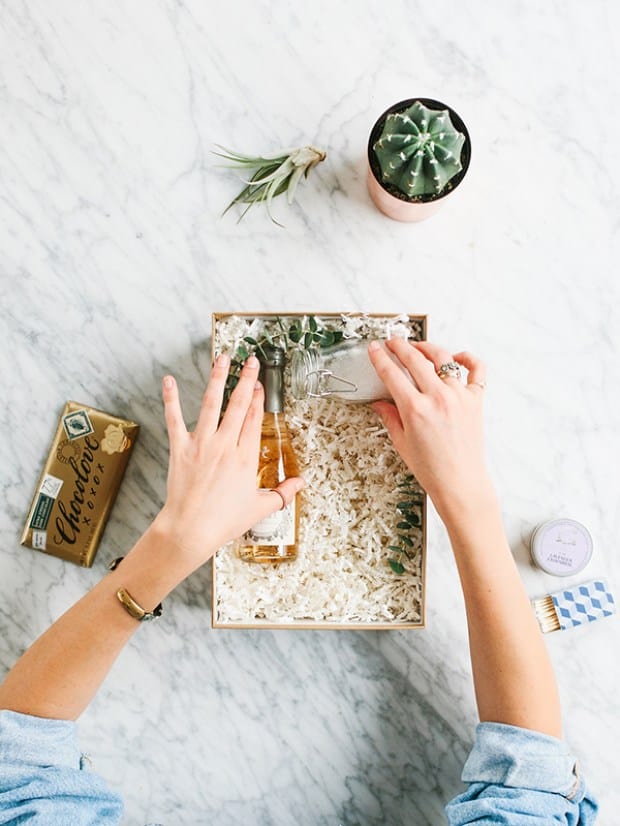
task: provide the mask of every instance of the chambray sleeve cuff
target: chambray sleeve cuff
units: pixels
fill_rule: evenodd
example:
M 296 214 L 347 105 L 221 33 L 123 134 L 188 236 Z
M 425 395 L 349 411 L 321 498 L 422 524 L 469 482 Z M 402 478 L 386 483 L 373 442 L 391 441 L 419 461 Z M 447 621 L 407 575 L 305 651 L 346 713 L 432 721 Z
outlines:
M 563 741 L 544 734 L 508 725 L 495 723 L 482 723 L 477 726 L 475 743 L 463 769 L 462 780 L 469 784 L 467 789 L 448 804 L 445 810 L 449 826 L 500 824 L 504 826 L 532 826 L 552 823 L 568 826 L 591 826 L 595 821 L 598 808 L 596 801 L 588 794 L 576 762 Z
M 579 801 L 584 795 L 584 784 L 580 777 L 577 762 L 563 741 L 545 734 L 509 725 L 496 723 L 481 723 L 477 726 L 475 743 L 463 769 L 462 780 L 467 783 L 497 784 L 513 788 L 520 788 L 559 794 L 569 799 Z
M 4 710 L 0 712 L 0 758 L 3 764 L 53 767 L 80 768 L 81 754 L 77 745 L 77 725 L 71 721 L 39 718 L 29 715 Z
M 48 719 L 7 711 L 0 711 L 0 824 L 29 822 L 33 826 L 49 826 L 56 823 L 65 826 L 118 826 L 123 808 L 121 797 L 112 792 L 98 775 L 86 770 L 77 742 L 77 725 L 70 721 Z

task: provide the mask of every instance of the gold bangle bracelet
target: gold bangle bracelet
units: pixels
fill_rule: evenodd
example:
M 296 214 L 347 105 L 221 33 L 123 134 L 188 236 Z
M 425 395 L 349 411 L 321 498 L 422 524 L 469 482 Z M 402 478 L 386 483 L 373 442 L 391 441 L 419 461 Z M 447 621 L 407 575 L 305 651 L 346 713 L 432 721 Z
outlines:
M 158 618 L 163 613 L 163 608 L 160 602 L 153 611 L 149 612 L 142 608 L 129 593 L 126 589 L 120 588 L 116 593 L 117 598 L 125 610 L 135 619 L 141 622 L 148 621 Z M 108 570 L 113 571 L 117 569 L 125 557 L 118 557 L 110 562 L 108 566 Z
M 123 607 L 131 617 L 141 622 L 150 621 L 159 617 L 162 613 L 162 607 L 161 603 L 157 605 L 155 609 L 151 612 L 147 611 L 141 607 L 129 593 L 126 589 L 120 588 L 116 593 L 117 598 Z

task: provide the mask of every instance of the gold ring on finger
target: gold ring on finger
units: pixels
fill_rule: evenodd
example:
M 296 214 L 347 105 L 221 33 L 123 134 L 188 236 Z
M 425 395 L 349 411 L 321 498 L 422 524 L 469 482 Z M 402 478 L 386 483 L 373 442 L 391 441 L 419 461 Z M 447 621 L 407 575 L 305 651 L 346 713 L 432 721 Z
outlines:
M 439 368 L 437 372 L 438 377 L 443 380 L 450 378 L 455 378 L 459 380 L 461 379 L 461 368 L 459 364 L 453 361 L 442 364 Z

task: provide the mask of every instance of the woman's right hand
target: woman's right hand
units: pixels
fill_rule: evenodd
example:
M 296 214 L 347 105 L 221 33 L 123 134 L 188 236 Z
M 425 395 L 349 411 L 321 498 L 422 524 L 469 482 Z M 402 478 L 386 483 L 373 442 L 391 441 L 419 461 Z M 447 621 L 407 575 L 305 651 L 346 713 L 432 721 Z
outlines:
M 428 342 L 411 342 L 400 338 L 385 341 L 387 347 L 410 374 L 416 385 L 411 383 L 377 341 L 369 344 L 369 356 L 377 373 L 390 392 L 394 402 L 383 401 L 374 403 L 373 408 L 381 417 L 396 449 L 418 481 L 430 496 L 442 518 L 448 517 L 454 508 L 457 513 L 482 497 L 486 500 L 494 492 L 488 476 L 484 457 L 482 408 L 485 377 L 485 368 L 482 362 L 465 352 L 452 355 L 444 349 Z M 467 386 L 454 376 L 443 379 L 438 376 L 440 366 L 454 360 L 469 370 Z

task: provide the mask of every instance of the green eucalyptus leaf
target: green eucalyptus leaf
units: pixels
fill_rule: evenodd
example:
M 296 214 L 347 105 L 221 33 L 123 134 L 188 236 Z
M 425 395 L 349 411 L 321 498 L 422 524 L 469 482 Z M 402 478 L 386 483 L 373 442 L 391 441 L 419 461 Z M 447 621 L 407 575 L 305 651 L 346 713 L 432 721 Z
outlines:
M 314 316 L 309 316 L 308 321 L 309 330 L 314 333 L 317 331 L 318 327 L 316 319 Z
M 403 564 L 393 559 L 389 559 L 389 564 L 393 572 L 397 575 L 401 575 L 406 572 Z
M 311 332 L 306 332 L 304 338 L 304 348 L 309 349 L 313 341 L 313 336 Z
M 400 560 L 402 556 L 414 562 L 416 554 L 414 541 L 411 537 L 410 532 L 421 525 L 421 518 L 417 509 L 423 502 L 423 496 L 417 487 L 417 483 L 412 474 L 407 474 L 401 482 L 397 483 L 395 487 L 403 498 L 395 505 L 401 520 L 396 525 L 397 530 L 404 532 L 398 534 L 397 540 L 402 543 L 400 546 L 392 545 L 387 548 L 400 555 L 396 564 L 402 566 Z

